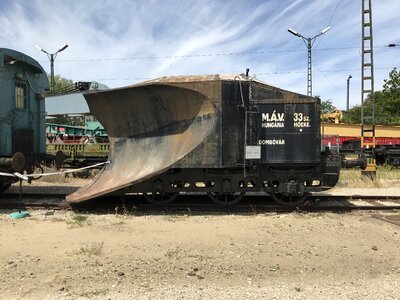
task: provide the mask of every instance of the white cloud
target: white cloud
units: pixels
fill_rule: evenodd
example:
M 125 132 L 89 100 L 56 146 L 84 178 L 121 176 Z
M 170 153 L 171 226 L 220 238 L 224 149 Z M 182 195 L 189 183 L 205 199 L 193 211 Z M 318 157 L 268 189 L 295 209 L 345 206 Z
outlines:
M 152 0 L 148 1 L 112 0 L 51 1 L 47 0 L 16 1 L 0 2 L 0 33 L 1 47 L 7 47 L 24 52 L 36 59 L 48 70 L 49 63 L 46 57 L 33 46 L 37 44 L 49 51 L 55 51 L 66 42 L 70 45 L 68 49 L 58 55 L 55 65 L 56 73 L 74 80 L 97 80 L 114 88 L 157 76 L 183 74 L 242 73 L 248 66 L 257 77 L 282 88 L 302 93 L 306 92 L 307 49 L 300 39 L 289 34 L 286 29 L 291 26 L 306 36 L 312 36 L 328 25 L 332 26 L 332 30 L 318 40 L 313 47 L 313 91 L 324 99 L 332 99 L 337 107 L 345 108 L 346 80 L 348 75 L 352 73 L 351 90 L 352 103 L 360 102 L 361 30 L 361 2 L 352 0 L 341 0 L 334 15 L 338 0 L 323 0 L 315 1 L 301 0 L 265 1 L 257 0 L 205 1 Z M 399 22 L 400 0 L 382 0 L 373 2 L 373 16 L 375 48 L 376 90 L 380 89 L 383 81 L 392 67 L 399 65 L 399 49 L 382 47 L 387 43 L 400 42 Z M 235 55 L 249 52 L 253 54 Z

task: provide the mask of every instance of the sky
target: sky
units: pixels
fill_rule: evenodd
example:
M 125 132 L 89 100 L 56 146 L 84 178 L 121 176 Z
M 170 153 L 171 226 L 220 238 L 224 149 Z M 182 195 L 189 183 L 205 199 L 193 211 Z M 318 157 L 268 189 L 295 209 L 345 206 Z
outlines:
M 50 64 L 46 55 L 34 46 L 38 45 L 50 53 L 54 53 L 66 43 L 69 47 L 57 55 L 55 62 L 55 73 L 74 81 L 96 81 L 111 87 L 120 87 L 163 76 L 178 75 L 223 74 L 241 74 L 249 67 L 250 75 L 278 87 L 303 94 L 307 94 L 307 48 L 301 39 L 289 33 L 287 29 L 292 28 L 306 37 L 313 37 L 329 25 L 332 29 L 316 39 L 312 49 L 313 95 L 318 95 L 324 100 L 331 100 L 335 106 L 341 109 L 346 109 L 347 78 L 352 75 L 350 82 L 350 107 L 359 104 L 361 100 L 361 64 L 362 0 L 196 0 L 78 0 L 62 1 L 40 0 L 0 0 L 0 47 L 12 49 L 23 52 L 35 59 L 50 73 Z M 375 90 L 381 90 L 384 80 L 392 69 L 400 66 L 400 47 L 384 47 L 390 43 L 400 43 L 400 0 L 372 0 L 375 78 Z

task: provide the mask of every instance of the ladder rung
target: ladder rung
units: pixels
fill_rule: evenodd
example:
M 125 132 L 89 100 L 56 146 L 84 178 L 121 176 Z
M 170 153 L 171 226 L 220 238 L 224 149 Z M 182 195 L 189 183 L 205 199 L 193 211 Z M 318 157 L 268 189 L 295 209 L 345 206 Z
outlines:
M 373 52 L 369 49 L 370 50 L 364 50 L 364 53 L 369 53 Z
M 365 35 L 364 40 L 370 40 L 372 38 L 370 36 L 366 36 Z
M 364 9 L 364 13 L 370 13 L 370 9 L 366 9 L 365 11 Z
M 363 90 L 363 93 L 371 93 L 373 91 L 371 90 Z
M 362 79 L 364 80 L 370 80 L 373 78 L 371 76 L 367 76 Z
M 371 23 L 366 23 L 365 22 L 364 27 L 368 27 L 371 26 Z
M 364 63 L 364 67 L 370 67 L 373 65 L 370 63 Z

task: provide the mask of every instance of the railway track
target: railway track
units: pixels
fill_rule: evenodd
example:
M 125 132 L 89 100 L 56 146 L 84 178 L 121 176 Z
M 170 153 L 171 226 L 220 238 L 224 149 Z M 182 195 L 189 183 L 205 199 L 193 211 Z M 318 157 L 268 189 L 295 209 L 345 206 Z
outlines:
M 167 205 L 161 205 L 157 206 L 150 204 L 140 195 L 110 196 L 104 198 L 96 199 L 78 204 L 70 205 L 65 200 L 66 193 L 53 193 L 49 194 L 39 193 L 24 193 L 21 198 L 21 207 L 24 209 L 42 209 L 67 210 L 97 212 L 148 213 L 194 213 L 198 212 L 219 213 L 253 213 L 276 212 L 305 211 L 303 212 L 324 211 L 376 210 L 376 211 L 400 209 L 400 196 L 339 196 L 325 195 L 311 196 L 302 207 L 288 207 L 282 206 L 272 201 L 272 199 L 266 196 L 255 195 L 247 196 L 238 204 L 230 206 L 222 206 L 214 204 L 206 195 L 182 195 L 174 202 Z M 0 209 L 18 209 L 19 205 L 19 193 L 7 193 L 0 195 Z

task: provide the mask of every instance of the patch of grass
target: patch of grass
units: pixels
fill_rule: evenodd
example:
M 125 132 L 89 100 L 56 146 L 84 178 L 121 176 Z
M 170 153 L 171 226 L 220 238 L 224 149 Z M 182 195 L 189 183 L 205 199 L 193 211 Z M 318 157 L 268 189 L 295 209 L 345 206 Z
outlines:
M 376 180 L 372 180 L 367 177 L 361 176 L 361 169 L 342 169 L 340 175 L 338 186 L 341 187 L 350 187 L 373 188 L 380 188 L 389 187 L 393 186 L 393 182 L 400 181 L 400 169 L 394 168 L 387 165 L 377 166 L 376 176 Z
M 181 251 L 182 250 L 178 247 L 174 247 L 176 248 L 171 248 L 166 251 L 165 256 L 172 259 L 173 258 L 178 258 Z
M 82 227 L 85 223 L 88 224 L 88 216 L 79 214 L 75 214 L 72 218 L 72 221 L 68 222 L 68 224 L 75 226 Z
M 51 218 L 51 221 L 54 222 L 62 222 L 66 221 L 62 218 L 56 217 Z
M 389 165 L 381 165 L 383 166 L 378 166 L 377 173 L 377 177 L 381 179 L 385 179 L 400 180 L 400 169 Z
M 103 263 L 101 262 L 97 259 L 95 261 L 89 264 L 90 266 L 94 267 L 98 267 L 103 266 Z
M 95 242 L 91 244 L 85 245 L 79 248 L 75 253 L 80 255 L 95 256 L 99 256 L 101 255 L 103 250 L 104 243 L 103 241 L 101 242 Z

